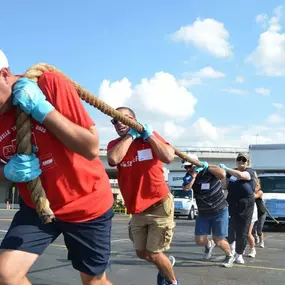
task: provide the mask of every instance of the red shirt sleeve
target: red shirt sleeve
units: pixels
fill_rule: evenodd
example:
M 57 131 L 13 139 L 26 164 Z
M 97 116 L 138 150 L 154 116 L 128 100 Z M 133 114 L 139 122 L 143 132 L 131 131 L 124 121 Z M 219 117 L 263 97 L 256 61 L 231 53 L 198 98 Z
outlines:
M 75 88 L 71 82 L 59 73 L 55 72 L 46 72 L 38 79 L 38 84 L 40 88 L 46 96 L 48 101 L 51 102 L 58 112 L 74 123 L 88 129 L 95 125 L 95 124 L 85 109 L 83 103 L 78 94 Z

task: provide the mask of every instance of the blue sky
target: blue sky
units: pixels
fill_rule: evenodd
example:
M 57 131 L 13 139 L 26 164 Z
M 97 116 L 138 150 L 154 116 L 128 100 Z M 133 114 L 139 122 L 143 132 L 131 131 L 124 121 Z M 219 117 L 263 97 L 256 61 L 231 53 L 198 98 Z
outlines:
M 282 28 L 285 23 L 285 13 L 280 7 L 282 1 L 189 1 L 114 1 L 51 1 L 45 2 L 25 1 L 16 3 L 4 1 L 1 8 L 2 30 L 0 40 L 0 48 L 7 54 L 12 72 L 21 73 L 36 62 L 45 62 L 54 65 L 115 108 L 120 102 L 131 106 L 138 114 L 140 121 L 150 123 L 164 136 L 175 145 L 197 145 L 220 146 L 225 145 L 246 146 L 250 143 L 254 143 L 258 133 L 260 142 L 282 142 L 285 138 L 284 132 L 283 95 L 285 70 L 285 36 Z M 98 126 L 102 143 L 106 143 L 115 136 L 108 119 L 97 111 L 87 107 Z M 191 33 L 190 38 L 184 33 L 177 34 L 181 27 L 190 28 Z M 236 76 L 243 78 L 244 82 L 236 82 Z M 250 55 L 254 55 L 251 60 L 246 60 Z M 169 89 L 172 93 L 164 97 Z M 129 92 L 128 98 L 122 99 Z

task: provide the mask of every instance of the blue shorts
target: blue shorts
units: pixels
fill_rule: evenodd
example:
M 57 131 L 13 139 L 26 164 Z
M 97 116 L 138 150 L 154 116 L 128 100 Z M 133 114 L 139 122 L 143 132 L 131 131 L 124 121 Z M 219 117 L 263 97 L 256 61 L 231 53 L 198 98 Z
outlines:
M 15 215 L 10 227 L 0 246 L 1 249 L 7 249 L 18 250 L 41 255 L 48 246 L 62 233 L 68 252 L 68 259 L 71 260 L 73 267 L 77 270 L 91 276 L 97 276 L 103 274 L 109 265 L 111 246 L 111 229 L 113 213 L 112 208 L 99 217 L 86 222 L 74 223 L 70 223 L 57 220 L 49 224 L 43 224 L 35 210 L 23 205 Z
M 225 238 L 228 236 L 228 232 L 229 216 L 228 208 L 226 208 L 220 211 L 214 216 L 206 217 L 202 217 L 198 216 L 196 220 L 195 231 L 195 235 L 198 236 L 211 235 L 211 234 L 215 237 L 221 238 Z

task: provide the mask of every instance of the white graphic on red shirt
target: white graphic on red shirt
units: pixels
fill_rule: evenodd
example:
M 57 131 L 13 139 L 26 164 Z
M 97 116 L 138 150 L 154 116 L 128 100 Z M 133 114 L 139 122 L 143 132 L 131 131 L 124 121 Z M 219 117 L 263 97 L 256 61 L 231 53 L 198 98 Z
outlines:
M 138 162 L 138 156 L 135 156 L 132 160 L 124 161 L 123 160 L 120 164 L 121 167 L 131 167 L 133 164 L 134 163 Z
M 16 139 L 10 140 L 10 144 L 5 144 L 7 145 L 2 146 L 2 153 L 3 161 L 8 161 L 12 156 L 16 154 L 17 148 L 17 146 Z M 41 155 L 39 158 L 42 170 L 48 170 L 52 168 L 56 167 L 56 163 L 51 152 L 47 154 Z M 14 133 L 16 130 L 16 126 L 13 126 L 10 131 L 9 129 L 0 134 L 0 143 L 5 139 L 12 134 L 12 130 Z M 46 133 L 46 128 L 40 125 L 36 125 L 34 128 L 35 131 L 38 131 L 42 133 Z M 32 143 L 38 150 L 38 146 L 36 138 L 35 132 L 32 132 Z

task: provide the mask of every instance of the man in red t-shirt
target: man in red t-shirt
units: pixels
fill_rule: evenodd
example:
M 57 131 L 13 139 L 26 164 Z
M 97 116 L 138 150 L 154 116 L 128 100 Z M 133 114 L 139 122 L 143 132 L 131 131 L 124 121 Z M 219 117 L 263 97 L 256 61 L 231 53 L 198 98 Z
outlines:
M 0 49 L 0 158 L 3 163 L 0 164 L 0 181 L 8 180 L 15 183 L 24 202 L 20 209 L 15 215 L 7 234 L 1 244 L 0 259 L 0 284 L 25 285 L 31 284 L 25 276 L 35 261 L 44 251 L 59 235 L 63 234 L 68 251 L 68 256 L 74 268 L 79 271 L 84 285 L 112 285 L 107 279 L 105 271 L 109 264 L 110 252 L 110 235 L 111 229 L 113 197 L 108 177 L 101 161 L 98 156 L 99 150 L 99 141 L 95 125 L 85 109 L 72 83 L 56 72 L 46 72 L 39 79 L 37 84 L 30 80 L 14 75 L 10 72 L 7 59 Z M 16 153 L 16 109 L 19 105 L 32 118 L 32 142 L 37 150 L 36 154 L 25 155 Z M 51 207 L 55 215 L 55 220 L 48 224 L 43 224 L 36 212 L 28 191 L 26 182 L 33 180 L 39 176 L 41 180 Z
M 120 137 L 108 143 L 107 152 L 108 162 L 110 166 L 117 166 L 118 172 L 118 183 L 128 211 L 132 216 L 129 227 L 130 238 L 133 242 L 138 257 L 155 264 L 159 270 L 157 281 L 157 285 L 162 285 L 181 284 L 176 279 L 172 267 L 174 264 L 175 259 L 171 256 L 172 263 L 162 252 L 169 249 L 173 237 L 174 221 L 174 203 L 173 198 L 165 181 L 163 167 L 163 163 L 171 163 L 174 158 L 174 149 L 161 137 L 155 132 L 152 131 L 150 125 L 144 125 L 144 131 L 141 135 L 134 130 L 113 119 L 112 122 L 119 136 Z M 116 109 L 133 120 L 136 120 L 135 112 L 127 107 L 121 107 Z

